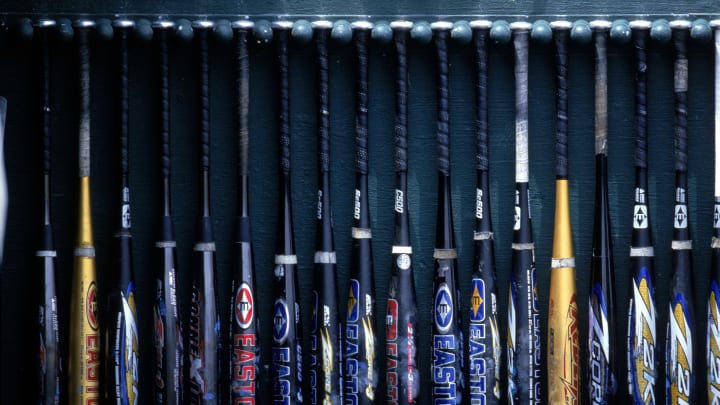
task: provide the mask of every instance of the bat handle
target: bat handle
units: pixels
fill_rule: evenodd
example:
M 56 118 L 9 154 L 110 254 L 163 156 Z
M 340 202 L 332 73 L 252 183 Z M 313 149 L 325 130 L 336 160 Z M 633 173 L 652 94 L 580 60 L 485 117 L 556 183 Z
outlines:
M 487 43 L 492 22 L 488 20 L 477 20 L 469 22 L 474 34 L 474 39 L 476 62 L 476 72 L 477 80 L 476 84 L 477 122 L 476 136 L 477 148 L 477 170 L 484 171 L 489 171 L 488 122 L 488 91 L 487 76 L 488 72 L 487 55 Z
M 356 168 L 358 173 L 366 175 L 368 172 L 368 72 L 368 54 L 367 43 L 372 27 L 372 23 L 366 22 L 355 22 L 352 27 L 355 34 L 355 44 L 357 60 L 357 81 L 356 85 L 357 89 L 356 95 L 357 99 L 356 110 L 356 124 L 355 128 L 356 136 Z
M 279 86 L 279 125 L 281 156 L 281 167 L 284 177 L 289 176 L 291 164 L 291 143 L 290 132 L 289 73 L 288 50 L 288 39 L 289 31 L 292 27 L 292 22 L 286 21 L 278 21 L 273 24 L 274 37 L 276 41 L 276 56 Z
M 567 43 L 570 33 L 571 23 L 566 21 L 558 21 L 551 24 L 555 35 L 556 59 L 556 66 L 557 70 L 556 77 L 557 84 L 556 115 L 556 176 L 560 179 L 568 179 L 568 104 L 567 81 Z
M 447 45 L 449 34 L 449 30 L 452 29 L 452 24 L 444 21 L 439 21 L 430 25 L 434 32 L 437 57 L 438 78 L 437 85 L 437 101 L 438 105 L 437 114 L 437 140 L 438 170 L 442 176 L 449 176 L 450 168 L 450 144 L 448 78 L 448 64 Z
M 247 20 L 240 20 L 235 22 L 232 26 L 235 31 L 236 38 L 237 76 L 238 106 L 238 136 L 239 140 L 238 145 L 238 172 L 240 176 L 248 176 L 249 129 L 248 117 L 249 113 L 250 70 L 248 46 L 248 39 L 250 31 L 254 26 L 254 22 Z
M 635 48 L 636 62 L 635 82 L 636 86 L 635 106 L 636 110 L 635 123 L 636 132 L 635 151 L 635 166 L 638 168 L 647 168 L 647 75 L 646 44 L 651 25 L 649 21 L 632 21 L 630 25 L 632 32 L 633 43 Z
M 675 171 L 683 173 L 687 172 L 687 108 L 688 72 L 688 61 L 686 52 L 689 30 L 692 25 L 690 21 L 684 20 L 676 20 L 669 23 L 672 30 L 674 45 L 676 53 L 674 80 L 675 110 Z
M 409 35 L 409 31 L 412 27 L 414 23 L 407 21 L 394 21 L 390 25 L 393 30 L 397 61 L 396 74 L 396 107 L 395 130 L 395 168 L 396 172 L 403 173 L 407 173 L 408 147 L 407 135 L 408 129 L 408 114 L 407 110 L 408 100 L 408 76 L 407 53 L 407 40 Z

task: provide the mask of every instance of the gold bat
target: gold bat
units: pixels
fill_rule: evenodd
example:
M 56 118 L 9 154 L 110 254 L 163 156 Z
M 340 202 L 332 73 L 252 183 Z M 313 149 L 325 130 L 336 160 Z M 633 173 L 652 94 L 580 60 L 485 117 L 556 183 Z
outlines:
M 548 319 L 548 339 L 547 362 L 548 384 L 549 389 L 548 402 L 555 404 L 579 404 L 580 364 L 578 309 L 576 300 L 575 269 L 569 210 L 568 187 L 568 180 L 556 180 L 556 199 L 555 222 L 552 257 L 549 310 Z
M 79 167 L 80 184 L 79 195 L 78 236 L 75 251 L 74 271 L 72 289 L 69 348 L 69 403 L 75 405 L 97 404 L 100 400 L 99 384 L 100 338 L 98 323 L 95 253 L 93 241 L 90 189 L 90 62 L 88 42 L 89 31 L 94 24 L 92 21 L 83 20 L 75 23 L 79 51 L 80 79 Z

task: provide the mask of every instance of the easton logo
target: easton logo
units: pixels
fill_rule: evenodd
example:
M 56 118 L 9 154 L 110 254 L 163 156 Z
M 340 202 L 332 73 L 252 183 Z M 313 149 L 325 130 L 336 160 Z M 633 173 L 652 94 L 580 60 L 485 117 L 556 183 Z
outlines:
M 283 343 L 287 337 L 289 328 L 288 321 L 288 309 L 284 299 L 276 299 L 274 307 L 273 324 L 273 337 L 276 343 Z
M 717 205 L 717 203 L 714 207 L 714 223 L 713 227 L 716 228 L 720 228 L 720 205 Z
M 97 293 L 96 284 L 93 280 L 89 286 L 87 290 L 85 308 L 86 306 L 86 315 L 88 323 L 92 330 L 98 330 L 97 307 Z
M 350 279 L 350 284 L 348 300 L 348 305 L 347 322 L 357 323 L 359 315 L 359 310 L 357 297 L 359 296 L 359 284 L 358 280 Z
M 684 204 L 676 204 L 675 207 L 675 216 L 674 227 L 677 229 L 683 229 L 687 228 L 687 206 Z
M 443 282 L 438 289 L 435 298 L 435 322 L 440 333 L 447 333 L 452 325 L 453 311 L 453 305 L 452 300 L 448 286 Z
M 634 216 L 633 227 L 636 229 L 648 229 L 648 221 L 647 208 L 645 204 L 639 204 L 634 206 Z
M 243 282 L 237 292 L 235 299 L 235 317 L 238 324 L 242 329 L 246 329 L 251 326 L 252 321 L 254 317 L 254 304 L 252 296 L 252 291 L 248 284 Z
M 475 278 L 476 279 L 472 279 L 472 285 L 471 308 L 470 321 L 481 322 L 485 319 L 485 289 L 484 280 Z

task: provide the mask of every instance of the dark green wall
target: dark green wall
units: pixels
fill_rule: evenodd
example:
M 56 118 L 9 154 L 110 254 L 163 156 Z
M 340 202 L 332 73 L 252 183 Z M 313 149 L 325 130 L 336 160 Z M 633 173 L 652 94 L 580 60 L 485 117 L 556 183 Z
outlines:
M 15 40 L 12 30 L 0 34 L 0 94 L 8 98 L 8 117 L 5 143 L 10 197 L 5 259 L 0 277 L 1 355 L 0 403 L 20 403 L 31 388 L 33 349 L 31 292 L 37 277 L 32 259 L 39 239 L 41 205 L 39 106 L 31 42 Z M 607 15 L 611 19 L 639 14 L 708 13 L 718 9 L 718 1 L 677 1 L 593 3 L 560 1 L 416 2 L 245 1 L 57 2 L 4 1 L 2 12 L 27 13 L 126 13 L 154 19 L 158 14 L 182 14 L 189 18 L 200 14 L 305 15 L 420 15 L 411 19 L 433 20 L 436 14 L 466 16 L 479 15 L 546 15 Z M 156 65 L 151 44 L 134 42 L 130 56 L 131 182 L 134 250 L 141 349 L 141 402 L 149 401 L 152 384 L 152 355 L 153 251 L 160 200 Z M 429 381 L 429 342 L 436 202 L 434 52 L 430 44 L 410 46 L 410 150 L 409 199 L 418 301 L 420 305 L 419 348 L 422 381 Z M 270 292 L 276 231 L 278 156 L 273 48 L 260 44 L 251 48 L 251 200 L 261 322 L 266 333 L 262 364 L 269 365 Z M 690 49 L 689 119 L 690 133 L 689 200 L 690 222 L 695 241 L 695 273 L 697 322 L 695 362 L 704 373 L 704 318 L 710 257 L 713 181 L 712 45 L 694 43 Z M 71 43 L 57 42 L 52 49 L 53 210 L 58 257 L 58 286 L 62 332 L 66 333 L 77 205 L 77 123 L 75 58 Z M 612 44 L 609 49 L 609 111 L 610 195 L 618 302 L 618 358 L 623 364 L 633 186 L 633 62 L 631 46 Z M 173 197 L 183 312 L 187 315 L 194 234 L 199 209 L 197 79 L 194 46 L 177 42 L 172 48 L 171 65 Z M 656 247 L 658 334 L 664 336 L 671 266 L 670 247 L 673 216 L 673 155 L 672 52 L 670 44 L 651 44 L 649 56 L 650 207 Z M 113 239 L 118 217 L 117 88 L 113 43 L 94 41 L 92 49 L 92 200 L 100 294 L 105 291 L 112 267 Z M 309 325 L 315 228 L 316 170 L 315 77 L 311 46 L 294 44 L 291 49 L 291 96 L 293 199 L 304 324 Z M 236 195 L 233 46 L 216 42 L 211 47 L 212 206 L 217 243 L 218 285 L 222 320 L 228 319 L 229 288 Z M 390 250 L 393 228 L 393 168 L 394 54 L 390 47 L 374 44 L 370 57 L 370 192 L 379 314 L 384 314 L 390 268 Z M 571 205 L 577 263 L 577 287 L 583 325 L 587 321 L 587 298 L 594 199 L 593 116 L 593 52 L 590 46 L 572 45 L 569 58 Z M 546 313 L 554 208 L 554 74 L 552 48 L 533 43 L 530 60 L 530 193 L 543 321 Z M 495 229 L 501 314 L 505 313 L 510 264 L 514 185 L 514 88 L 512 52 L 508 46 L 493 46 L 490 55 L 490 130 L 492 213 Z M 453 207 L 463 296 L 463 309 L 466 313 L 471 267 L 475 194 L 473 53 L 469 45 L 452 44 L 450 54 Z M 341 309 L 346 300 L 353 201 L 354 115 L 354 58 L 350 45 L 332 45 L 330 70 L 333 202 Z M 422 398 L 429 398 L 429 384 L 422 384 Z M 704 398 L 704 382 L 698 379 L 698 393 Z M 583 326 L 581 341 L 584 345 L 588 329 Z M 384 324 L 380 315 L 379 332 L 384 337 Z

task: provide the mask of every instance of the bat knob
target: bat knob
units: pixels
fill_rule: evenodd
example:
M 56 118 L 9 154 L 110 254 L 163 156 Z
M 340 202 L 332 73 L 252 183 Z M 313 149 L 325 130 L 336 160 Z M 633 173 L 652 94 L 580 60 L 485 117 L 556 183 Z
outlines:
M 650 32 L 650 37 L 656 41 L 662 44 L 668 43 L 672 37 L 672 33 L 671 29 L 667 20 L 663 19 L 660 19 L 653 21 Z
M 268 43 L 272 40 L 273 36 L 273 32 L 272 27 L 270 22 L 266 20 L 258 20 L 255 24 L 253 32 L 254 36 L 259 43 Z
M 58 36 L 61 41 L 71 41 L 74 35 L 74 31 L 72 26 L 72 22 L 67 18 L 57 18 L 57 30 Z
M 177 39 L 182 42 L 187 43 L 191 41 L 193 37 L 193 33 L 192 24 L 189 20 L 185 19 L 178 19 L 176 22 L 176 27 L 175 34 Z
M 233 37 L 233 32 L 230 21 L 225 19 L 221 19 L 216 22 L 213 32 L 215 39 L 222 43 L 228 43 L 232 41 Z
M 462 20 L 454 22 L 451 32 L 451 38 L 461 44 L 468 44 L 472 39 L 473 34 L 469 24 L 467 21 Z
M 552 29 L 547 21 L 541 19 L 534 22 L 532 26 L 531 33 L 531 37 L 534 42 L 545 45 L 551 43 L 553 36 Z
M 388 23 L 383 21 L 384 22 L 379 22 L 375 24 L 372 30 L 372 34 L 371 35 L 373 39 L 379 43 L 383 44 L 387 44 L 391 42 L 393 35 L 392 30 Z
M 427 22 L 423 21 L 414 24 L 411 29 L 410 34 L 412 39 L 422 44 L 427 44 L 431 41 L 433 36 L 431 27 Z
M 331 38 L 341 44 L 345 44 L 349 43 L 352 39 L 352 28 L 349 22 L 341 19 L 336 21 L 333 25 L 331 33 Z
M 291 36 L 297 41 L 302 44 L 308 44 L 312 39 L 313 35 L 313 31 L 310 21 L 303 19 L 301 19 L 294 22 L 291 32 Z
M 509 43 L 511 39 L 512 34 L 508 23 L 504 20 L 496 20 L 493 24 L 490 33 L 490 37 L 494 40 L 496 44 L 500 45 L 504 45 Z
M 589 44 L 592 40 L 592 31 L 589 25 L 589 23 L 585 20 L 580 19 L 573 22 L 570 34 L 573 41 L 580 44 Z
M 712 30 L 707 20 L 703 19 L 698 19 L 693 21 L 690 33 L 691 37 L 695 40 L 699 42 L 705 43 L 709 42 L 712 38 Z
M 151 42 L 154 33 L 152 25 L 149 20 L 145 19 L 138 19 L 135 25 L 134 35 L 136 39 L 144 43 Z
M 631 38 L 631 30 L 628 21 L 624 19 L 620 19 L 613 22 L 610 31 L 610 38 L 616 42 L 621 44 L 625 44 L 629 42 Z
M 32 23 L 29 18 L 24 17 L 19 19 L 16 24 L 17 39 L 23 41 L 27 41 L 32 40 L 34 31 Z
M 112 40 L 113 36 L 113 26 L 110 20 L 106 18 L 101 18 L 96 20 L 96 33 L 98 38 L 103 41 L 108 41 Z

